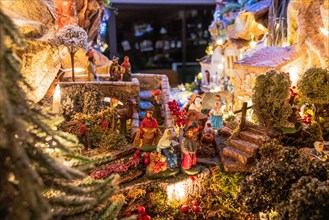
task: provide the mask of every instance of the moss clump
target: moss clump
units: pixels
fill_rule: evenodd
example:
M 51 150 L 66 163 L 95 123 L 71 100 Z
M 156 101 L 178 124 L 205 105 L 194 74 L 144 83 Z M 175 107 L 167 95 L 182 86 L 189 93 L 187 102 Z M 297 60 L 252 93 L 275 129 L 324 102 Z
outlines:
M 62 113 L 66 120 L 71 120 L 73 116 L 77 113 L 90 114 L 94 114 L 103 110 L 105 106 L 102 105 L 104 95 L 100 92 L 98 88 L 92 85 L 76 85 L 65 89 L 66 93 L 62 97 Z
M 328 104 L 329 102 L 329 73 L 328 69 L 317 68 L 313 67 L 308 69 L 301 78 L 297 84 L 300 92 L 300 96 L 308 103 L 313 104 Z
M 288 75 L 285 73 L 281 73 L 275 70 L 269 70 L 265 75 L 261 75 L 256 78 L 256 82 L 253 91 L 254 92 L 252 97 L 253 105 L 253 109 L 256 116 L 259 122 L 268 129 L 276 127 L 280 127 L 287 122 L 288 117 L 291 115 L 292 111 L 291 107 L 288 101 L 290 94 L 289 95 L 290 81 Z

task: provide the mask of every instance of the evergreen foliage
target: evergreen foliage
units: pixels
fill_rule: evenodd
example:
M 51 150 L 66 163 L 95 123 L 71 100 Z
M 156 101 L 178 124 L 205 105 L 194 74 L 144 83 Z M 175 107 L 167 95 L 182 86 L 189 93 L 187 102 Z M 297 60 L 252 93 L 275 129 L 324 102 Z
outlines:
M 309 104 L 313 105 L 314 114 L 314 118 L 321 127 L 323 134 L 323 136 L 326 140 L 329 136 L 329 69 L 317 68 L 313 67 L 308 69 L 300 79 L 297 84 L 299 89 L 300 93 L 301 100 Z
M 291 114 L 292 110 L 288 102 L 289 96 L 290 81 L 287 74 L 283 73 L 280 73 L 275 70 L 270 70 L 264 75 L 260 75 L 256 78 L 256 82 L 253 90 L 253 94 L 252 99 L 254 112 L 258 120 L 261 124 L 267 128 L 280 127 L 286 123 L 288 118 Z
M 329 104 L 329 73 L 328 69 L 318 68 L 312 67 L 314 68 L 309 68 L 303 75 L 300 79 L 297 85 L 300 92 L 301 97 L 308 103 L 311 104 Z
M 54 130 L 59 120 L 50 121 L 51 115 L 42 111 L 28 99 L 22 89 L 22 85 L 28 86 L 19 71 L 20 65 L 14 54 L 4 42 L 10 42 L 13 47 L 24 47 L 24 40 L 10 19 L 0 9 L 0 107 L 0 193 L 0 215 L 2 219 L 38 220 L 75 218 L 82 219 L 78 214 L 85 214 L 94 219 L 114 219 L 122 204 L 118 201 L 113 203 L 108 200 L 115 188 L 112 184 L 116 177 L 112 176 L 107 179 L 99 181 L 89 178 L 81 171 L 66 165 L 69 158 L 80 159 L 79 166 L 84 162 L 89 163 L 93 162 L 76 154 L 78 142 L 76 138 L 67 134 Z M 96 213 L 95 207 L 100 207 Z
M 327 192 L 320 187 L 321 184 L 317 182 L 306 188 L 301 187 L 301 183 L 305 181 L 305 177 L 315 178 L 319 181 L 328 186 L 328 163 L 324 163 L 317 161 L 311 161 L 305 156 L 300 154 L 296 148 L 292 147 L 285 147 L 279 144 L 274 139 L 265 143 L 261 148 L 260 153 L 261 157 L 251 175 L 246 178 L 242 183 L 240 187 L 240 191 L 237 198 L 237 201 L 245 211 L 254 213 L 275 211 L 278 212 L 280 219 L 291 219 L 286 216 L 291 215 L 293 219 L 300 219 L 292 216 L 300 216 L 304 214 L 306 207 L 312 208 L 314 204 L 318 204 L 318 208 L 313 210 L 308 210 L 309 214 L 316 210 L 320 211 L 316 213 L 320 215 L 329 209 L 328 202 L 322 203 L 320 202 L 326 199 L 329 200 Z M 310 186 L 314 186 L 318 184 L 312 191 Z M 305 198 L 309 198 L 306 204 Z M 324 219 L 324 216 L 320 216 Z

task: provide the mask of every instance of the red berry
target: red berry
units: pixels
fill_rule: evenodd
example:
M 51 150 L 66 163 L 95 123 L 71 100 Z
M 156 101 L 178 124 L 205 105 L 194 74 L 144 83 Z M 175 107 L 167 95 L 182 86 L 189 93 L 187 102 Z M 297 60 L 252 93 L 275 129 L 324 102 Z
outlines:
M 146 210 L 144 206 L 140 206 L 139 208 L 138 206 L 138 213 L 143 215 L 146 214 Z
M 192 208 L 193 212 L 197 213 L 200 212 L 201 212 L 201 207 L 199 206 L 193 206 L 193 210 Z
M 189 208 L 188 205 L 183 205 L 182 207 L 181 205 L 180 211 L 183 213 L 188 213 L 189 212 Z
M 193 183 L 195 181 L 195 177 L 193 176 L 188 177 L 190 178 Z
M 145 158 L 149 158 L 150 156 L 150 154 L 149 153 L 145 153 Z
M 143 218 L 143 220 L 151 220 L 151 217 L 149 215 L 145 215 Z
M 126 215 L 126 217 L 130 217 L 132 215 L 131 212 L 127 212 Z
M 146 166 L 149 165 L 150 162 L 148 158 L 145 158 L 144 161 L 144 163 Z
M 138 155 L 136 154 L 134 154 L 133 159 L 137 159 L 138 157 Z
M 198 204 L 197 200 L 193 200 L 192 203 L 193 206 L 198 206 Z
M 135 154 L 138 154 L 136 155 L 140 154 L 140 150 L 136 150 Z

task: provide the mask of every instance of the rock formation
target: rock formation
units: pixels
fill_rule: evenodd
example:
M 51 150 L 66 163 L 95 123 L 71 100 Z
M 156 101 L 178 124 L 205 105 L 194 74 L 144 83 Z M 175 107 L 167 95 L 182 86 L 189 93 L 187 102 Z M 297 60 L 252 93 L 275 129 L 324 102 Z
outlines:
M 26 38 L 28 47 L 22 49 L 14 48 L 15 53 L 22 60 L 22 74 L 33 89 L 28 93 L 32 101 L 37 102 L 42 99 L 53 82 L 61 67 L 68 68 L 67 63 L 71 58 L 67 56 L 66 51 L 56 46 L 56 30 L 66 24 L 79 24 L 87 31 L 89 40 L 96 39 L 98 29 L 103 13 L 103 5 L 102 1 L 94 0 L 67 0 L 63 1 L 53 0 L 21 0 L 17 1 L 0 1 L 0 7 L 6 14 L 10 16 L 14 23 Z M 110 62 L 106 57 L 99 53 L 95 55 L 97 68 L 103 73 L 106 73 Z M 76 58 L 77 63 L 88 61 L 82 50 Z
M 308 59 L 307 58 L 306 62 L 309 66 L 328 67 L 329 65 L 329 36 L 325 36 L 321 31 L 320 28 L 325 28 L 328 32 L 329 14 L 329 2 L 326 0 L 291 0 L 288 7 L 288 34 L 290 43 L 296 43 L 299 47 L 299 51 L 306 51 Z

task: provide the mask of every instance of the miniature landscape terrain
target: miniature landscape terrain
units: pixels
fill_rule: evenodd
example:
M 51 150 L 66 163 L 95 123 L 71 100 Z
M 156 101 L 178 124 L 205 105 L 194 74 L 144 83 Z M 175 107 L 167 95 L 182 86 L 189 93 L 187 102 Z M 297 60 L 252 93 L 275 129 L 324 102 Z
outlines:
M 0 3 L 0 58 L 1 62 L 0 95 L 0 161 L 0 215 L 5 219 L 139 219 L 329 219 L 329 3 L 324 0 L 281 1 L 277 0 L 214 1 L 214 19 L 208 28 L 211 38 L 204 57 L 199 60 L 201 72 L 195 75 L 195 81 L 172 88 L 168 75 L 133 72 L 134 58 L 123 55 L 109 59 L 99 50 L 99 28 L 108 9 L 114 17 L 116 10 L 109 1 L 91 0 L 69 0 L 63 1 L 39 0 L 23 1 L 4 1 Z

